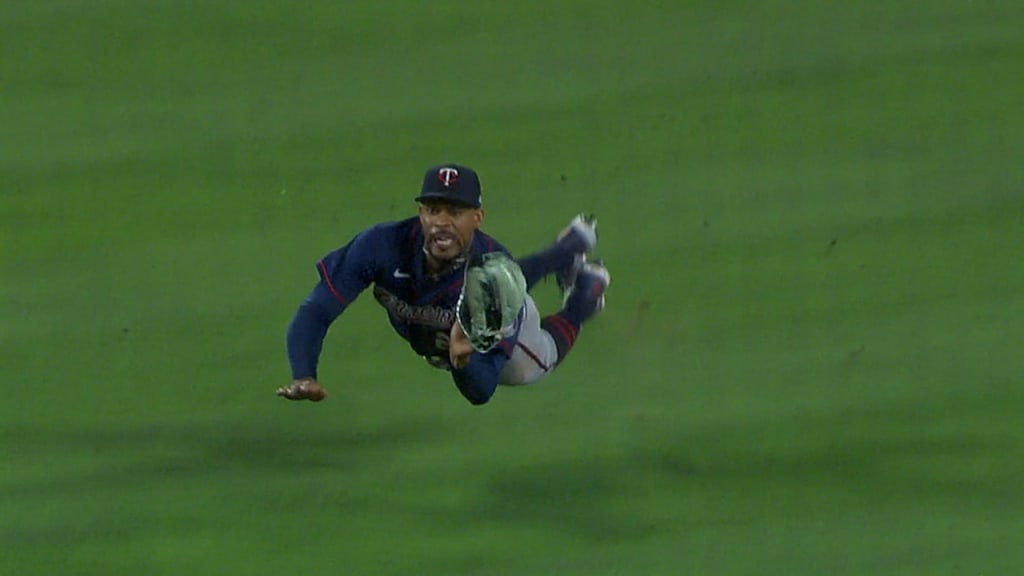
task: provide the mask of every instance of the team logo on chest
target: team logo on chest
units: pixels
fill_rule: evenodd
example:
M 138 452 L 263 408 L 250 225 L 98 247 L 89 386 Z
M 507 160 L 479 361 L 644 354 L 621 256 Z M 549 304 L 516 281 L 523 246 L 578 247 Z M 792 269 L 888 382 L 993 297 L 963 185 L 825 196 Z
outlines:
M 458 171 L 454 168 L 448 167 L 444 167 L 439 170 L 437 175 L 438 179 L 445 187 L 449 187 L 457 182 L 458 178 Z
M 451 306 L 429 305 L 414 305 L 402 299 L 395 294 L 379 286 L 375 286 L 373 293 L 375 299 L 397 319 L 407 324 L 418 325 L 441 329 L 450 330 L 455 320 L 455 313 Z

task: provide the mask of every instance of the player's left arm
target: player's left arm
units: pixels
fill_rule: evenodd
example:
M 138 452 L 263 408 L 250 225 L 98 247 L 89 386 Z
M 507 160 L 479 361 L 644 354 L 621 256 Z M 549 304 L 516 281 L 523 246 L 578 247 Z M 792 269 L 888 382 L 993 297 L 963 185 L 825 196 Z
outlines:
M 488 402 L 498 386 L 502 370 L 509 359 L 519 332 L 503 340 L 493 349 L 485 353 L 474 350 L 471 343 L 457 321 L 451 330 L 449 350 L 453 380 L 460 392 L 471 404 L 480 405 Z
M 452 370 L 453 379 L 463 396 L 474 405 L 484 404 L 490 399 L 499 383 L 502 370 L 513 355 L 525 313 L 526 284 L 518 265 L 503 250 L 481 254 L 467 264 L 465 279 L 456 309 L 456 318 L 449 335 L 449 360 Z
M 453 367 L 452 372 L 452 378 L 463 397 L 473 405 L 481 405 L 487 403 L 497 388 L 501 372 L 509 358 L 503 350 L 496 349 L 485 353 L 474 351 L 469 355 L 468 360 L 461 368 Z

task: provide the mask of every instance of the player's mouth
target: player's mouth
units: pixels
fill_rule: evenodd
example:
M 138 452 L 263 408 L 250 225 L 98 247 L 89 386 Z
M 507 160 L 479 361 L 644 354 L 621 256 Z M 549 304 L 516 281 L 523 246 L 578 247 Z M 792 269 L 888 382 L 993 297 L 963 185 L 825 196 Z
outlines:
M 433 246 L 438 249 L 445 252 L 457 247 L 457 240 L 454 234 L 446 232 L 437 232 L 432 235 L 430 241 Z

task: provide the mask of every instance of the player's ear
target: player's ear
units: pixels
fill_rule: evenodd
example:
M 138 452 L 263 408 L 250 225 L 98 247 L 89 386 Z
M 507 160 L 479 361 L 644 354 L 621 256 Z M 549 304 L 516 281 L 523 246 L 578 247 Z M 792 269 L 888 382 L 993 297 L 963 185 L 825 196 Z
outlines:
M 484 218 L 484 208 L 479 208 L 475 210 L 474 219 L 476 227 L 478 228 L 482 225 Z

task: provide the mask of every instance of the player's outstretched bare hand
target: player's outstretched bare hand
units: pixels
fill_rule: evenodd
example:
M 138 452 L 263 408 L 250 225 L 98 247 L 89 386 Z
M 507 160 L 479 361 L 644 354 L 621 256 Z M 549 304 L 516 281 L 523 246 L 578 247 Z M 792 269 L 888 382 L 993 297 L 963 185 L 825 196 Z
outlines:
M 293 380 L 291 384 L 277 389 L 276 394 L 290 400 L 309 400 L 314 402 L 318 402 L 324 399 L 327 394 L 326 390 L 315 380 L 310 378 Z

